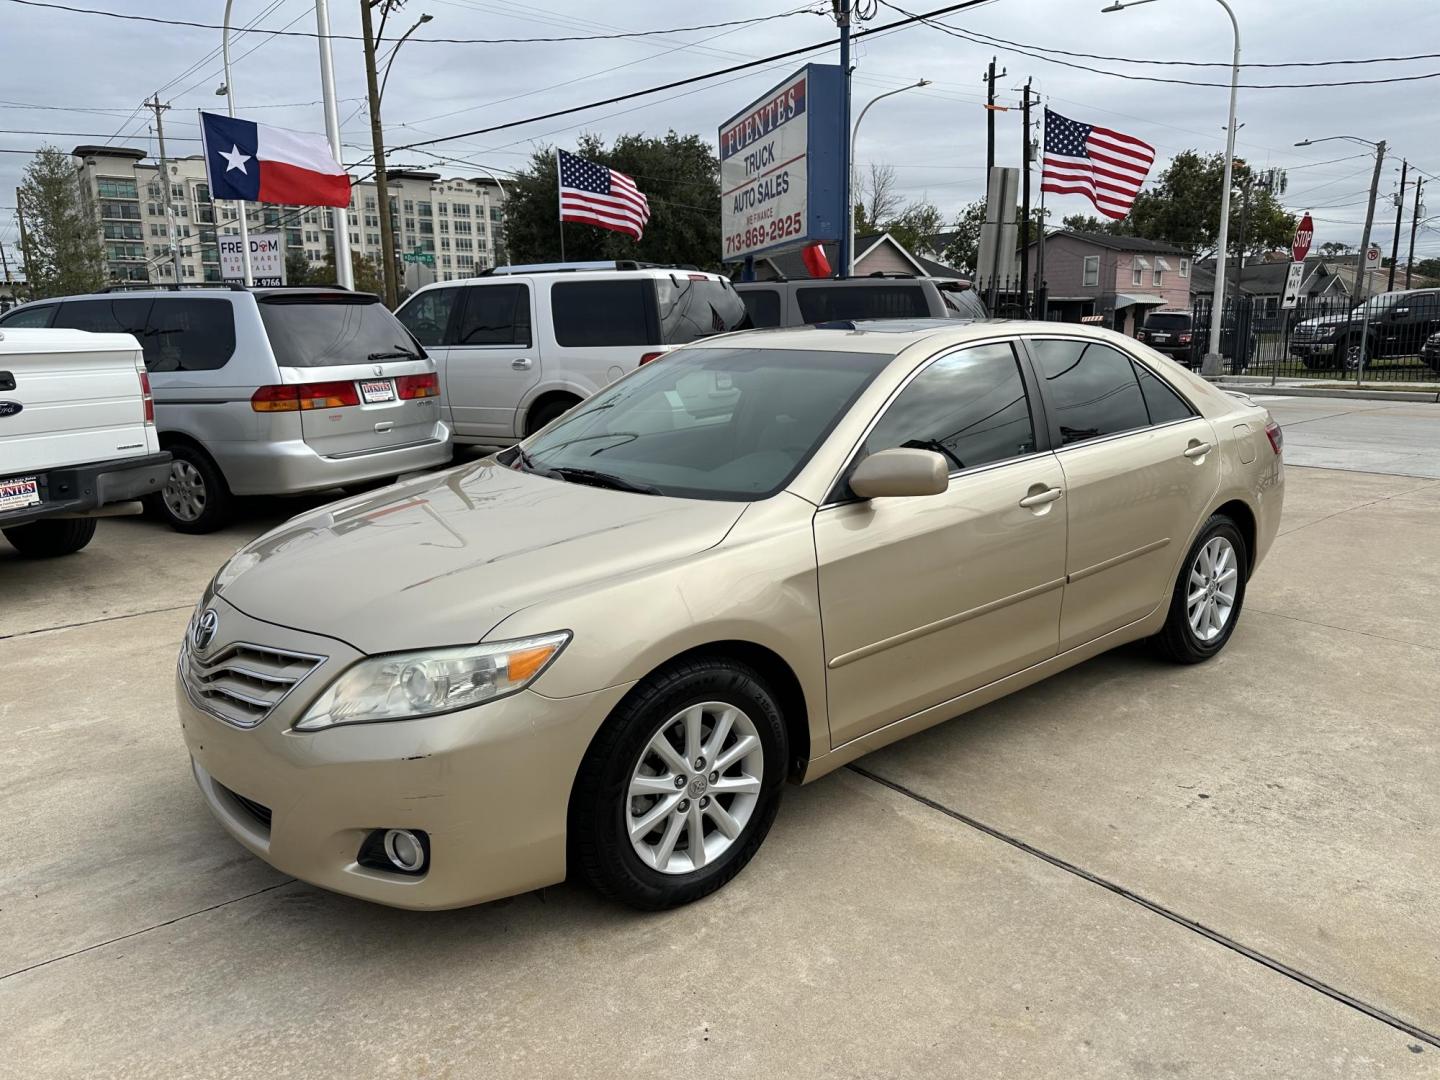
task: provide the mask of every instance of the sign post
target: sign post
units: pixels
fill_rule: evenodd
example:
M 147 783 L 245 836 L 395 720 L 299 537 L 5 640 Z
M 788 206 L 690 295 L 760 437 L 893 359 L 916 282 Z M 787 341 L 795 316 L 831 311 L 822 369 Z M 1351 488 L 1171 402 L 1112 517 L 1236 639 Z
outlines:
M 253 232 L 248 235 L 252 281 L 255 286 L 282 286 L 286 284 L 284 238 L 283 232 Z M 227 282 L 244 283 L 246 269 L 244 255 L 246 239 L 236 236 L 222 236 L 217 238 L 222 279 Z
M 722 260 L 728 262 L 803 248 L 816 242 L 839 241 L 845 235 L 846 213 L 841 159 L 846 137 L 838 122 L 843 84 L 839 66 L 809 64 L 720 125 L 718 136 L 721 177 Z

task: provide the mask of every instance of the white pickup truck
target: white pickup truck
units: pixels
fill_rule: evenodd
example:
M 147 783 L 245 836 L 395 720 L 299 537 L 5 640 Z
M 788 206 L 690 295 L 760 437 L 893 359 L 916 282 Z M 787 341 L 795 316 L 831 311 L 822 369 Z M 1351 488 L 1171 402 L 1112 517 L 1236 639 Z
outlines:
M 84 547 L 95 535 L 95 517 L 140 510 L 133 501 L 162 489 L 170 473 L 170 454 L 159 450 L 151 395 L 140 345 L 129 334 L 98 334 L 69 330 L 0 328 L 0 533 L 22 555 L 41 557 L 73 553 Z

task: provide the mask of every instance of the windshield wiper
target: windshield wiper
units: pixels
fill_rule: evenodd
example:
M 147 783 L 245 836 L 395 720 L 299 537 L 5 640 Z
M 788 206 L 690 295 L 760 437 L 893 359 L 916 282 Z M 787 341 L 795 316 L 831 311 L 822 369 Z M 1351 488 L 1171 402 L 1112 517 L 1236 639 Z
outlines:
M 418 360 L 423 358 L 420 354 L 401 349 L 386 351 L 379 351 L 373 352 L 368 355 L 368 360 L 375 361 L 390 359 L 405 359 Z
M 608 473 L 586 468 L 558 466 L 548 468 L 549 474 L 568 480 L 589 485 L 636 493 L 657 495 L 661 493 L 659 489 L 653 486 L 639 483 Z

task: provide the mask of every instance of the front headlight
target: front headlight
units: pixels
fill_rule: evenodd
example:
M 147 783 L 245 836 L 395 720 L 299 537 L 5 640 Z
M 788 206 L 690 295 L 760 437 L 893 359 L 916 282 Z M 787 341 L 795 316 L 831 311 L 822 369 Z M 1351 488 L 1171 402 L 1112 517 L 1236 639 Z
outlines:
M 347 669 L 324 691 L 295 726 L 296 730 L 315 730 L 337 725 L 416 718 L 462 709 L 516 693 L 532 683 L 559 654 L 571 636 L 568 630 L 540 636 L 454 648 L 387 655 L 364 660 Z

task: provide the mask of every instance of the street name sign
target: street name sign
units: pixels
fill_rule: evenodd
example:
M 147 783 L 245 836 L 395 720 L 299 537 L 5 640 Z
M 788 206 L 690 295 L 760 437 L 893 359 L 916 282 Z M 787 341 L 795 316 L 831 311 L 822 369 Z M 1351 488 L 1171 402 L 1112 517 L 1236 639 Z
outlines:
M 841 168 L 842 134 L 840 120 L 842 81 L 839 66 L 809 64 L 720 125 L 718 137 L 721 178 L 722 259 L 728 261 L 798 249 L 815 242 L 840 240 L 846 224 Z

